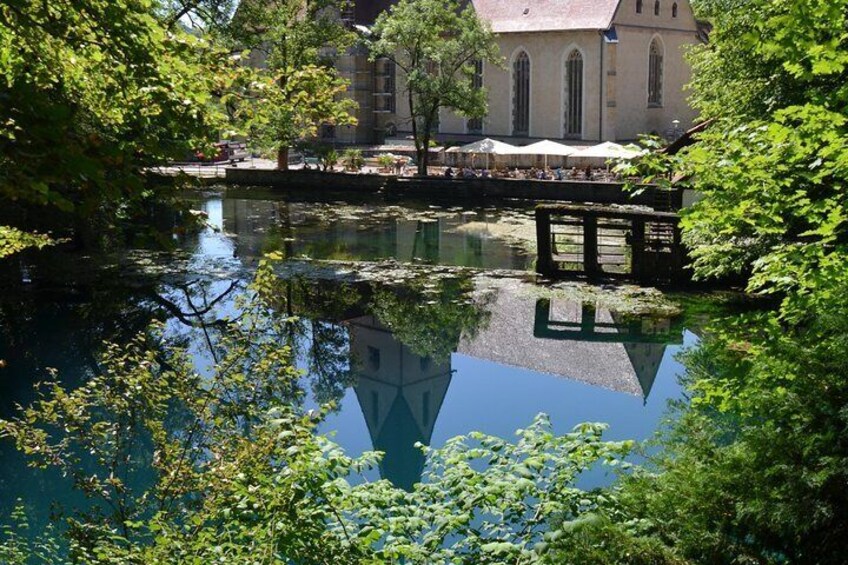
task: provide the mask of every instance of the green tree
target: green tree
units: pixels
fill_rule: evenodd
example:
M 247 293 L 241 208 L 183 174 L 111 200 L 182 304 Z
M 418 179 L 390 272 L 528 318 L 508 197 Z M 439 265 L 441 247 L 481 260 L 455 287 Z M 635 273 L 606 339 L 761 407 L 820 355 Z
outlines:
M 843 294 L 810 312 L 809 322 L 802 327 L 788 327 L 767 311 L 720 321 L 711 328 L 702 344 L 686 353 L 682 360 L 687 370 L 684 382 L 691 404 L 678 406 L 678 420 L 664 434 L 652 463 L 624 484 L 624 500 L 629 519 L 644 519 L 651 534 L 696 562 L 791 563 L 843 563 L 846 540 L 838 533 L 848 528 L 848 495 L 844 487 L 848 477 L 848 386 L 845 379 L 848 302 Z
M 385 57 L 392 61 L 403 74 L 410 120 L 418 157 L 419 175 L 427 175 L 430 142 L 441 108 L 452 110 L 470 118 L 484 117 L 487 112 L 487 90 L 474 87 L 475 62 L 480 61 L 490 64 L 501 64 L 501 57 L 493 34 L 487 25 L 479 19 L 470 3 L 462 7 L 457 0 L 402 0 L 378 17 L 373 29 L 375 39 L 371 42 L 372 58 Z
M 848 250 L 848 143 L 848 89 L 846 85 L 848 5 L 844 0 L 785 3 L 769 1 L 701 0 L 696 6 L 715 26 L 710 43 L 691 52 L 695 72 L 691 98 L 704 117 L 716 120 L 695 145 L 668 159 L 647 159 L 648 174 L 684 173 L 705 197 L 684 214 L 684 236 L 694 259 L 695 275 L 704 278 L 743 273 L 748 279 L 748 289 L 782 298 L 781 307 L 720 321 L 705 334 L 702 344 L 684 355 L 689 405 L 678 405 L 677 420 L 658 438 L 661 448 L 650 465 L 623 484 L 624 519 L 641 521 L 643 534 L 698 562 L 779 563 L 839 563 L 844 561 L 845 542 L 837 533 L 846 530 L 845 472 L 848 450 L 845 436 L 848 396 L 844 377 L 848 279 L 845 267 Z
M 131 217 L 141 209 L 139 205 L 157 196 L 154 189 L 144 183 L 144 168 L 178 157 L 206 144 L 221 126 L 223 116 L 216 111 L 214 94 L 226 80 L 230 59 L 209 42 L 166 22 L 174 14 L 163 4 L 152 2 L 94 0 L 51 2 L 16 0 L 0 5 L 0 145 L 0 197 L 9 202 L 36 209 L 48 205 L 73 214 L 65 222 L 79 226 L 97 219 L 106 227 L 119 219 Z
M 276 151 L 278 168 L 288 169 L 288 150 L 299 141 L 315 137 L 321 125 L 353 125 L 357 120 L 352 114 L 357 104 L 345 95 L 349 83 L 340 76 L 333 63 L 337 55 L 351 46 L 355 38 L 339 16 L 347 4 L 344 0 L 273 0 L 243 2 L 235 15 L 230 30 L 237 47 L 249 50 L 258 74 L 254 87 L 246 94 L 247 102 L 242 112 L 255 138 Z
M 446 362 L 457 348 L 462 337 L 472 338 L 488 324 L 489 313 L 485 308 L 485 299 L 476 300 L 471 297 L 473 283 L 468 277 L 456 277 L 428 283 L 417 281 L 401 288 L 381 287 L 375 286 L 370 311 L 392 331 L 395 337 L 418 355 L 432 358 L 438 362 Z
M 801 317 L 812 300 L 824 298 L 846 278 L 844 266 L 848 255 L 848 119 L 848 1 L 815 0 L 801 4 L 768 1 L 705 0 L 697 4 L 701 13 L 716 25 L 709 44 L 693 50 L 694 75 L 692 101 L 705 118 L 718 118 L 697 144 L 684 151 L 681 162 L 704 198 L 684 214 L 685 239 L 692 251 L 696 275 L 704 277 L 741 273 L 751 275 L 749 290 L 781 294 L 790 298 L 784 309 L 786 315 Z

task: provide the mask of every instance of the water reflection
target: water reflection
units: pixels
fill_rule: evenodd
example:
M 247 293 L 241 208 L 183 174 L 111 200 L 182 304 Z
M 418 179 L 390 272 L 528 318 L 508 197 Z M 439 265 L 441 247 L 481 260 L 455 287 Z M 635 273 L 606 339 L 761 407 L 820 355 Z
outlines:
M 495 278 L 437 274 L 422 268 L 420 276 L 399 281 L 326 280 L 308 272 L 301 276 L 281 276 L 271 298 L 279 315 L 289 320 L 278 344 L 290 346 L 303 375 L 306 407 L 332 402 L 338 406 L 323 425 L 352 455 L 371 448 L 385 452 L 379 475 L 406 489 L 419 480 L 425 460 L 414 443 L 439 445 L 450 437 L 476 430 L 508 437 L 539 412 L 549 412 L 559 433 L 587 420 L 612 422 L 611 437 L 645 439 L 656 429 L 666 400 L 679 395 L 673 354 L 695 338 L 674 320 L 626 316 L 593 303 L 539 296 L 537 289 L 515 277 Z M 31 384 L 44 377 L 44 367 L 57 367 L 64 382 L 79 383 L 98 370 L 96 360 L 104 340 L 124 340 L 156 319 L 166 321 L 167 339 L 186 346 L 201 374 L 214 362 L 216 334 L 240 313 L 236 297 L 243 295 L 257 260 L 267 251 L 285 249 L 287 258 L 305 255 L 318 259 L 396 259 L 402 262 L 524 269 L 528 263 L 527 253 L 487 232 L 486 221 L 496 222 L 499 213 L 483 210 L 431 210 L 426 207 L 373 207 L 212 197 L 201 203 L 209 218 L 210 229 L 183 236 L 184 260 L 175 255 L 130 271 L 113 263 L 104 270 L 93 269 L 75 257 L 51 256 L 14 266 L 0 304 L 0 357 L 8 362 L 0 372 L 0 416 L 9 417 L 13 404 L 31 401 Z M 7 443 L 0 446 L 1 513 L 9 509 L 18 495 L 40 493 L 39 507 L 46 513 L 50 500 L 68 498 L 63 479 L 28 471 Z M 19 274 L 24 266 L 34 281 L 23 283 Z
M 342 203 L 327 204 L 243 199 L 225 199 L 221 207 L 223 230 L 233 238 L 233 255 L 251 264 L 269 251 L 285 248 L 289 257 L 305 257 L 334 260 L 366 260 L 395 259 L 405 262 L 525 270 L 530 266 L 532 258 L 527 249 L 495 237 L 495 232 L 503 219 L 504 211 L 463 210 L 422 207 L 411 208 L 363 206 L 353 206 Z M 510 210 L 510 225 L 520 226 L 523 221 L 525 231 L 531 229 L 532 216 L 528 210 Z
M 450 384 L 452 371 L 450 361 L 436 362 L 432 357 L 417 355 L 401 342 L 373 316 L 364 316 L 349 321 L 352 358 L 358 361 L 359 368 L 354 389 L 367 426 L 373 448 L 385 454 L 380 466 L 381 475 L 400 488 L 409 489 L 420 480 L 424 465 L 423 453 L 415 446 L 416 442 L 429 445 L 438 414 Z
M 434 340 L 413 342 L 409 337 L 423 335 L 403 327 L 393 333 L 392 324 L 380 319 L 379 292 L 373 294 L 371 303 L 362 309 L 371 313 L 346 320 L 350 344 L 350 364 L 356 368 L 354 390 L 358 411 L 366 426 L 372 448 L 385 452 L 380 475 L 402 488 L 409 488 L 420 479 L 424 461 L 421 452 L 413 447 L 415 443 L 431 444 L 442 406 L 450 396 L 454 360 L 459 354 L 479 372 L 485 364 L 494 363 L 502 367 L 531 372 L 539 378 L 557 377 L 637 398 L 645 405 L 666 355 L 668 346 L 683 344 L 684 331 L 681 325 L 670 319 L 624 315 L 589 303 L 533 298 L 523 283 L 507 280 L 485 283 L 483 303 L 478 295 L 475 304 L 485 312 L 455 334 L 452 342 Z M 447 423 L 453 436 L 474 429 L 475 412 L 486 409 L 481 401 L 475 406 L 466 405 L 464 418 L 458 423 L 454 414 Z M 333 425 L 348 427 L 355 414 L 351 405 L 341 411 Z M 520 376 L 516 374 L 511 383 L 498 385 L 522 395 Z M 423 310 L 416 321 L 419 328 L 426 328 L 428 315 Z
M 570 302 L 558 303 L 549 299 L 537 299 L 533 336 L 538 339 L 606 344 L 611 346 L 594 345 L 596 357 L 617 358 L 621 366 L 615 389 L 630 392 L 634 390 L 631 377 L 635 377 L 639 385 L 643 399 L 647 401 L 668 344 L 683 344 L 683 329 L 669 318 L 632 316 L 597 308 L 595 304 Z M 630 365 L 628 370 L 621 355 L 622 349 Z

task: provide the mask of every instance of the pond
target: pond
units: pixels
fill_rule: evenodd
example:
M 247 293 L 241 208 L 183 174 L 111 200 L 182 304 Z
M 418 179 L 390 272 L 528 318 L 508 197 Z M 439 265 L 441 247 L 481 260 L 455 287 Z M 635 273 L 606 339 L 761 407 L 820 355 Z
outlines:
M 289 345 L 301 370 L 306 409 L 332 401 L 335 407 L 320 427 L 352 455 L 373 449 L 385 452 L 379 475 L 406 489 L 420 479 L 425 459 L 414 443 L 440 446 L 449 438 L 475 430 L 509 438 L 541 412 L 549 414 L 557 432 L 564 433 L 585 420 L 609 423 L 608 439 L 646 439 L 657 429 L 670 400 L 680 398 L 678 351 L 695 343 L 703 320 L 686 314 L 655 291 L 630 287 L 601 288 L 571 283 L 537 285 L 532 274 L 535 233 L 531 206 L 447 206 L 405 201 L 372 203 L 286 196 L 263 190 L 212 191 L 193 197 L 208 221 L 204 229 L 175 237 L 176 249 L 165 253 L 139 248 L 95 256 L 60 250 L 24 255 L 3 265 L 0 314 L 0 417 L 7 418 L 34 398 L 32 387 L 54 368 L 63 383 L 81 383 L 97 370 L 104 339 L 121 343 L 156 319 L 165 322 L 165 337 L 188 348 L 199 371 L 207 371 L 212 363 L 216 322 L 239 315 L 240 302 L 263 255 L 273 250 L 285 258 L 276 267 L 284 314 L 293 316 Z M 52 499 L 71 505 L 84 503 L 69 492 L 70 480 L 55 473 L 30 470 L 8 442 L 0 444 L 0 511 L 4 516 L 21 496 L 39 521 L 47 521 Z M 584 487 L 607 483 L 611 480 L 600 467 L 581 480 Z

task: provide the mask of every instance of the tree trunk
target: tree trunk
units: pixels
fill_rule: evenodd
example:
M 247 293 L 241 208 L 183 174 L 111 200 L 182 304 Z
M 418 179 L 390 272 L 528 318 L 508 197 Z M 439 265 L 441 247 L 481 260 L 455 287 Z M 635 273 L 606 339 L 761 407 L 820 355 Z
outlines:
M 415 100 L 411 90 L 408 90 L 408 102 L 410 111 L 412 131 L 412 134 L 416 150 L 418 174 L 420 176 L 426 176 L 427 171 L 424 165 L 424 157 L 422 151 L 421 141 L 418 134 L 418 119 L 415 110 Z
M 277 169 L 284 171 L 288 170 L 288 166 L 289 146 L 279 146 L 277 154 Z
M 429 124 L 426 124 L 426 128 L 422 139 L 421 148 L 419 151 L 419 176 L 428 176 L 429 154 L 429 143 L 430 141 Z

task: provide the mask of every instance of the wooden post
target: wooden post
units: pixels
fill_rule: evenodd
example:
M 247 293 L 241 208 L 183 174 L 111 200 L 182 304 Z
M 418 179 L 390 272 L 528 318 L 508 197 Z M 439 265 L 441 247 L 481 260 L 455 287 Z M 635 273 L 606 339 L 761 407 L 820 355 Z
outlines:
M 583 219 L 583 257 L 584 271 L 587 276 L 594 276 L 599 274 L 598 255 L 598 236 L 597 217 L 593 215 L 586 215 Z
M 594 304 L 588 303 L 583 303 L 581 309 L 581 337 L 587 337 L 592 335 L 595 333 L 596 319 L 596 309 Z
M 537 258 L 536 271 L 541 274 L 548 275 L 554 275 L 555 267 L 552 255 L 552 240 L 550 211 L 538 207 L 535 212 L 536 222 Z
M 645 220 L 642 218 L 636 218 L 632 220 L 631 242 L 631 265 L 630 274 L 635 278 L 640 279 L 644 272 L 645 244 Z
M 550 334 L 549 326 L 551 309 L 551 300 L 546 298 L 541 298 L 537 300 L 535 311 L 534 328 L 534 337 L 548 337 Z

